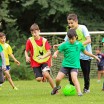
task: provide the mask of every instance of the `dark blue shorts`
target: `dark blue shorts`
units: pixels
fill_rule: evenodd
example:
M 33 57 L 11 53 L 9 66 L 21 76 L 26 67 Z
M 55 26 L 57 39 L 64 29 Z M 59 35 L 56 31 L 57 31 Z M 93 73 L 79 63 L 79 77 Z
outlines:
M 98 71 L 100 71 L 104 70 L 104 66 L 98 66 Z
M 6 70 L 10 70 L 10 65 L 7 65 L 6 68 Z
M 60 72 L 64 73 L 66 75 L 72 73 L 70 72 L 74 72 L 78 73 L 78 69 L 66 67 L 62 67 L 60 70 Z
M 44 68 L 49 69 L 49 67 L 47 63 L 44 63 L 42 64 L 38 67 L 34 67 L 33 69 L 35 76 L 35 78 L 39 77 L 43 77 L 43 74 L 42 73 Z M 48 70 L 47 70 L 48 72 L 50 71 Z

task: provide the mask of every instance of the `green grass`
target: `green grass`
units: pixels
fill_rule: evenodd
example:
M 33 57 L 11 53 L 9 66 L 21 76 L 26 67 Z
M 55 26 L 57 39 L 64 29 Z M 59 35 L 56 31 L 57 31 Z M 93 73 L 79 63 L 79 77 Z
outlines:
M 91 79 L 91 86 L 90 88 L 91 92 L 87 94 L 85 94 L 81 97 L 77 96 L 78 95 L 72 96 L 64 96 L 62 92 L 62 89 L 59 92 L 59 94 L 55 95 L 50 95 L 51 90 L 52 90 L 49 84 L 47 83 L 41 83 L 34 81 L 36 80 L 28 81 L 14 81 L 15 85 L 20 89 L 17 91 L 12 89 L 10 85 L 7 81 L 3 84 L 2 89 L 1 91 L 0 89 L 0 104 L 104 104 L 104 98 L 103 100 L 104 93 L 102 90 L 101 92 L 102 86 L 103 81 L 102 83 L 102 81 L 99 83 L 98 84 L 96 79 Z M 63 79 L 65 80 L 62 80 L 61 84 L 62 88 L 67 84 L 68 83 L 67 79 Z M 79 80 L 81 84 L 81 89 L 83 89 L 83 79 L 79 79 Z

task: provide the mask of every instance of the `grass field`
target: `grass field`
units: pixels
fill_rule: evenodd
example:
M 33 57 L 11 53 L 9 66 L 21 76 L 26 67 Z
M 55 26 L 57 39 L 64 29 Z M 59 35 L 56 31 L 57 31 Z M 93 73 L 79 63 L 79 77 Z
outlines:
M 80 97 L 76 95 L 74 96 L 64 96 L 61 89 L 57 95 L 51 95 L 50 92 L 51 92 L 51 88 L 47 82 L 45 83 L 39 83 L 34 80 L 30 81 L 14 81 L 14 82 L 19 89 L 18 91 L 12 89 L 8 82 L 7 81 L 3 84 L 2 89 L 1 91 L 0 89 L 0 104 L 104 104 L 104 98 L 103 100 L 104 93 L 102 90 L 101 92 L 102 86 L 103 81 L 102 83 L 102 81 L 99 83 L 98 84 L 96 79 L 91 79 L 91 86 L 90 88 L 91 92 L 83 95 L 83 96 Z M 67 79 L 63 79 L 65 80 L 62 80 L 61 84 L 62 88 L 67 84 L 68 83 Z M 83 79 L 79 79 L 79 80 L 81 84 L 81 89 L 83 89 Z

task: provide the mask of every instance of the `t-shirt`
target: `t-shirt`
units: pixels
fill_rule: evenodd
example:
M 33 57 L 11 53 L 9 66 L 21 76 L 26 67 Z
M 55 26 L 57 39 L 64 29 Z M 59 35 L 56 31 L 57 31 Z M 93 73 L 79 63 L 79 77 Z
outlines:
M 3 48 L 4 55 L 5 57 L 6 65 L 10 65 L 9 58 L 9 54 L 10 56 L 13 52 L 12 49 L 10 45 L 6 43 L 2 44 L 0 43 Z
M 100 61 L 101 62 L 97 61 L 97 66 L 104 66 L 104 54 L 102 53 L 98 54 L 97 55 L 99 59 L 100 57 Z
M 82 50 L 82 53 L 85 49 L 83 45 L 81 45 L 83 44 L 77 41 L 73 44 L 72 44 L 68 41 L 67 41 L 63 43 L 58 47 L 59 52 L 63 52 L 64 56 L 64 58 L 62 62 L 62 67 L 76 68 L 80 68 L 80 53 Z
M 32 68 L 33 67 L 38 67 L 42 64 L 40 64 L 35 61 L 34 61 L 32 57 L 33 57 L 33 51 L 34 53 L 33 48 L 33 47 L 31 42 L 29 38 L 26 43 L 26 50 L 27 52 L 30 51 L 30 56 L 31 64 L 30 62 Z M 43 42 L 42 43 L 43 38 L 41 36 L 39 40 L 34 40 L 38 46 L 42 46 Z M 47 40 L 45 44 L 45 49 L 48 50 L 52 49 L 51 48 L 50 44 L 49 44 Z M 48 63 L 49 67 L 51 64 L 51 59 L 50 59 L 45 63 Z
M 86 26 L 84 25 L 78 25 L 78 28 L 76 30 L 79 40 L 77 40 L 83 43 L 85 41 L 85 37 L 90 36 L 90 35 Z M 88 60 L 92 58 L 91 57 L 86 55 L 85 54 L 81 52 L 80 55 L 80 59 L 84 60 Z M 89 52 L 90 53 L 92 53 L 91 44 L 90 43 L 85 46 L 85 50 Z M 66 41 L 68 41 L 68 36 L 66 35 L 67 36 L 63 39 Z M 83 34 L 83 35 L 82 36 L 82 34 Z
M 2 60 L 0 55 L 0 66 L 2 66 Z M 3 50 L 3 49 L 1 45 L 0 46 L 0 54 Z

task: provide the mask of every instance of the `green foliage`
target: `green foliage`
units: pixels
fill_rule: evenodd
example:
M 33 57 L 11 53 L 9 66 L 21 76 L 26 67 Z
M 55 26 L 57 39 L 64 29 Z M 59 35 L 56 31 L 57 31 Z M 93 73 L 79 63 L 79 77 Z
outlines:
M 20 62 L 21 63 L 20 66 L 16 65 L 11 58 L 11 74 L 13 79 L 15 80 L 22 79 L 22 80 L 27 79 L 29 80 L 34 78 L 33 74 L 34 76 L 32 68 L 31 69 L 30 64 L 26 64 L 24 53 L 25 45 L 22 45 L 21 47 L 16 50 L 14 54 L 15 56 Z

